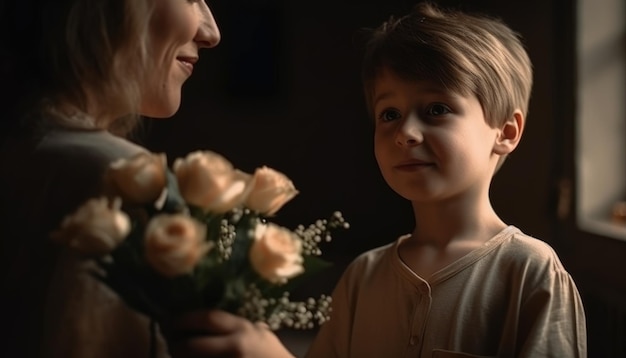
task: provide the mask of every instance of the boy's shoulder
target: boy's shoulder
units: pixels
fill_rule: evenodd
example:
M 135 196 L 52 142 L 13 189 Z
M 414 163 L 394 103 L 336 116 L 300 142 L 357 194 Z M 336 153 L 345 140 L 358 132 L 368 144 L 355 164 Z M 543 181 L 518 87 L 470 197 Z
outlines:
M 499 242 L 495 250 L 498 261 L 502 261 L 517 266 L 522 266 L 528 269 L 533 268 L 540 271 L 548 270 L 551 271 L 565 271 L 565 270 L 554 248 L 547 242 L 527 234 L 515 227 L 511 227 L 513 230 Z
M 525 256 L 534 257 L 538 259 L 549 259 L 557 255 L 556 254 L 552 246 L 547 242 L 531 235 L 527 234 L 518 228 L 514 228 L 507 242 L 506 247 L 513 252 L 519 253 Z

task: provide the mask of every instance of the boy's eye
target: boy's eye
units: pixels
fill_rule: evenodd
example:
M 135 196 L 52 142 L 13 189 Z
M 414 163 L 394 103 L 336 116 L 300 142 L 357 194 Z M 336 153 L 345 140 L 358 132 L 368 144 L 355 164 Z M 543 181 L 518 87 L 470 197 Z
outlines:
M 392 109 L 387 109 L 380 113 L 379 117 L 378 115 L 380 121 L 387 122 L 396 120 L 400 118 L 401 118 L 401 114 L 398 110 Z
M 451 109 L 447 106 L 443 104 L 433 104 L 427 108 L 427 114 L 430 115 L 435 116 L 444 115 L 451 112 Z

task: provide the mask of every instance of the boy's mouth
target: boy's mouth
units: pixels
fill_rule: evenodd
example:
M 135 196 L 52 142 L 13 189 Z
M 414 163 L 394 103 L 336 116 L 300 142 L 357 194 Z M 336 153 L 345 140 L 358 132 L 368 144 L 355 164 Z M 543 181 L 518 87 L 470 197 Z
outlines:
M 416 159 L 410 159 L 412 160 L 408 160 L 398 163 L 400 164 L 395 165 L 394 168 L 399 170 L 406 171 L 411 171 L 423 168 L 432 167 L 435 165 L 434 163 L 420 160 Z
M 412 165 L 432 165 L 433 163 L 429 161 L 418 159 L 406 159 L 408 160 L 401 161 L 401 162 L 397 164 L 397 166 Z

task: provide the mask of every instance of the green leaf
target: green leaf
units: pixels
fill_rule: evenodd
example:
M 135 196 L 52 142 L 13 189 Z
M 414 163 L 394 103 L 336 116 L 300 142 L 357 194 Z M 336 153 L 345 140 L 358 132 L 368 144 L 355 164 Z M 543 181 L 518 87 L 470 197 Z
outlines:
M 171 213 L 177 213 L 185 211 L 187 206 L 185 201 L 182 196 L 179 189 L 177 179 L 174 173 L 170 170 L 166 168 L 167 186 L 167 194 L 165 202 L 161 211 Z
M 233 313 L 235 313 L 241 304 L 241 300 L 248 287 L 248 284 L 245 279 L 241 278 L 237 278 L 226 281 L 222 298 L 216 307 L 223 310 Z
M 232 251 L 230 259 L 225 262 L 226 270 L 226 274 L 232 278 L 250 271 L 249 252 L 253 241 L 250 232 L 250 230 L 254 228 L 254 224 L 258 218 L 256 215 L 248 214 L 244 214 L 241 218 L 235 225 L 236 237 L 232 246 Z
M 257 285 L 265 297 L 280 297 L 285 292 L 290 292 L 301 285 L 312 276 L 318 274 L 322 271 L 332 267 L 332 264 L 315 256 L 305 256 L 303 264 L 304 272 L 297 276 L 290 279 L 285 284 L 276 284 L 263 280 L 262 282 L 258 282 Z

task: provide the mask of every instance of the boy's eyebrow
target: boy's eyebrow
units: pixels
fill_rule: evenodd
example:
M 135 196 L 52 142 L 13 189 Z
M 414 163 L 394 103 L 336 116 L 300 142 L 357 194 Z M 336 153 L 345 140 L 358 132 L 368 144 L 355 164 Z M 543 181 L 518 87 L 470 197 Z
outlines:
M 438 86 L 432 85 L 427 86 L 419 86 L 416 92 L 423 92 L 436 95 L 443 96 L 450 98 L 455 98 L 461 95 L 457 93 L 443 88 Z M 372 102 L 374 105 L 380 101 L 388 98 L 393 97 L 394 91 L 386 91 L 379 94 L 375 95 Z
M 421 91 L 440 95 L 444 95 L 448 96 L 453 94 L 453 92 L 444 88 L 444 87 L 433 84 L 427 84 L 429 85 L 418 86 L 418 90 Z
M 393 92 L 391 91 L 387 91 L 377 95 L 374 97 L 372 102 L 374 105 L 380 101 L 386 99 L 390 97 L 392 97 Z

